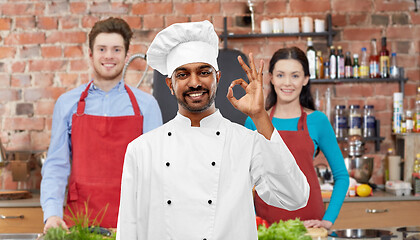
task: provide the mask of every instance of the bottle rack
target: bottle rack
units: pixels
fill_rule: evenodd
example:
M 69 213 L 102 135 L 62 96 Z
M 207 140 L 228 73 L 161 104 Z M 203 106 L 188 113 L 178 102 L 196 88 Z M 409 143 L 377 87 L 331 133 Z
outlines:
M 331 14 L 327 14 L 326 21 L 327 26 L 327 30 L 324 32 L 317 32 L 301 33 L 303 32 L 295 33 L 255 33 L 241 34 L 229 33 L 227 29 L 227 17 L 224 17 L 224 29 L 223 33 L 219 36 L 222 40 L 224 44 L 224 49 L 228 49 L 227 48 L 228 39 L 243 38 L 255 38 L 278 37 L 294 37 L 292 36 L 301 37 L 325 37 L 327 40 L 327 45 L 328 47 L 332 45 L 332 41 L 333 37 L 336 33 L 336 31 L 332 29 L 332 21 Z
M 363 83 L 382 82 L 386 82 L 390 83 L 395 82 L 399 82 L 400 87 L 400 91 L 404 94 L 404 86 L 406 81 L 407 83 L 408 79 L 409 78 L 402 77 L 400 78 L 350 78 L 330 79 L 311 79 L 311 84 L 333 83 Z M 403 68 L 399 68 L 399 70 L 400 76 L 404 76 L 404 70 Z

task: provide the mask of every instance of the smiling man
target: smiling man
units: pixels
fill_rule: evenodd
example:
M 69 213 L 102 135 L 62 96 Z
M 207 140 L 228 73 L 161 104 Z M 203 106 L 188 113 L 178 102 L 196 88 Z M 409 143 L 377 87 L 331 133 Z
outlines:
M 74 224 L 71 218 L 75 213 L 86 214 L 85 203 L 90 216 L 91 224 L 115 228 L 117 223 L 121 177 L 125 150 L 128 143 L 142 134 L 161 125 L 162 121 L 161 113 L 156 100 L 151 95 L 129 86 L 124 83 L 122 74 L 124 66 L 128 58 L 128 53 L 132 32 L 129 26 L 124 20 L 112 17 L 95 23 L 89 35 L 89 57 L 93 70 L 93 78 L 90 82 L 68 92 L 59 97 L 55 106 L 53 115 L 51 140 L 46 161 L 42 168 L 41 197 L 41 204 L 43 209 L 45 225 L 44 232 L 53 227 L 61 226 L 65 228 Z M 63 222 L 63 206 L 67 183 L 68 187 L 67 202 Z M 97 217 L 98 222 L 92 222 Z
M 128 145 L 124 163 L 117 233 L 117 239 L 123 240 L 190 239 L 226 239 L 257 240 L 256 220 L 253 205 L 252 188 L 256 184 L 256 190 L 267 203 L 290 210 L 298 209 L 305 206 L 309 195 L 309 186 L 304 175 L 300 170 L 289 150 L 272 124 L 264 108 L 262 85 L 262 66 L 257 70 L 251 53 L 249 68 L 240 57 L 239 62 L 248 76 L 249 84 L 241 79 L 236 80 L 230 85 L 227 97 L 234 107 L 251 117 L 256 123 L 259 132 L 251 131 L 224 118 L 215 106 L 214 98 L 221 75 L 217 65 L 218 47 L 218 37 L 212 25 L 209 21 L 174 24 L 158 33 L 148 49 L 147 56 L 148 64 L 164 75 L 168 75 L 166 83 L 172 94 L 176 96 L 179 110 L 176 117 L 162 126 L 137 138 Z M 239 100 L 233 97 L 233 88 L 236 84 L 246 89 L 246 95 Z

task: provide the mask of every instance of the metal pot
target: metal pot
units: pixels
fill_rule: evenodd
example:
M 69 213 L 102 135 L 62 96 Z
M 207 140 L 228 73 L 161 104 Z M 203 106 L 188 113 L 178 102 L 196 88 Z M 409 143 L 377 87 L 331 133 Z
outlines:
M 370 157 L 349 157 L 344 159 L 346 167 L 350 176 L 360 183 L 368 183 L 370 178 L 371 178 L 373 170 L 373 162 L 374 158 Z
M 348 137 L 348 147 L 345 149 L 348 151 L 348 155 L 351 157 L 359 157 L 363 155 L 365 150 L 364 145 L 365 144 L 362 137 L 359 135 L 352 135 Z
M 374 229 L 344 229 L 342 230 L 337 230 L 333 231 L 328 235 L 334 239 L 364 239 L 371 238 L 390 239 L 396 237 L 391 231 Z

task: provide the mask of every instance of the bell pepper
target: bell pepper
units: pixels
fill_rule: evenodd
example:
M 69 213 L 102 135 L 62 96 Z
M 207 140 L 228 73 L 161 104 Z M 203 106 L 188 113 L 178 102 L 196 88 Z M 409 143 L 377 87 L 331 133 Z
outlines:
M 264 219 L 258 216 L 256 216 L 256 220 L 257 230 L 261 224 L 262 225 L 266 227 L 267 228 L 269 227 L 269 223 Z

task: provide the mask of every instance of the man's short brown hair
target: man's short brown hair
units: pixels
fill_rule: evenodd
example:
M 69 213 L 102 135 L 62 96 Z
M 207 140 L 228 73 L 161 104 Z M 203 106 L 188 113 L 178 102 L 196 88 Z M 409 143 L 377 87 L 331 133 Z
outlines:
M 118 18 L 110 17 L 110 18 L 96 22 L 93 27 L 89 34 L 89 47 L 92 52 L 93 48 L 94 42 L 98 34 L 103 33 L 117 33 L 121 35 L 123 37 L 125 49 L 127 54 L 133 33 L 130 27 L 127 23 L 127 22 L 120 18 Z

